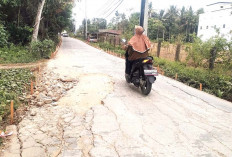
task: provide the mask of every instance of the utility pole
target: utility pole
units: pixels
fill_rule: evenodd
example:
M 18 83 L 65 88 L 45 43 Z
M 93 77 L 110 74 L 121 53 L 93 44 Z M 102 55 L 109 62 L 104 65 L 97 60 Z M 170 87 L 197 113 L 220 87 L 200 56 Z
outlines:
M 87 0 L 85 0 L 85 39 L 87 39 L 87 30 L 88 32 L 87 27 Z
M 144 34 L 147 35 L 148 23 L 148 0 L 141 0 L 141 6 L 140 21 L 140 26 L 142 26 L 145 30 Z

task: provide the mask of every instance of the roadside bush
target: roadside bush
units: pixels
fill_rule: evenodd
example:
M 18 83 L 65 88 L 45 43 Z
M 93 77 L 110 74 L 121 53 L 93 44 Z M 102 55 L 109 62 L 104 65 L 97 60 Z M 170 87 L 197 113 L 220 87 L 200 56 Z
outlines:
M 9 47 L 0 48 L 0 64 L 9 63 L 26 63 L 36 61 L 36 58 L 34 58 L 27 48 L 20 46 L 16 46 L 12 45 Z
M 0 64 L 11 63 L 27 63 L 36 61 L 42 58 L 48 59 L 49 57 L 50 59 L 51 54 L 55 49 L 55 45 L 53 41 L 51 40 L 45 40 L 41 42 L 40 41 L 36 42 L 34 42 L 28 47 L 20 46 L 16 46 L 12 44 L 10 46 L 6 47 L 0 48 Z
M 50 58 L 51 54 L 55 49 L 55 43 L 51 40 L 46 39 L 42 41 L 32 42 L 31 45 L 31 51 L 32 55 L 36 58 L 43 58 L 47 59 Z
M 125 50 L 122 49 L 121 46 L 117 45 L 114 47 L 114 45 L 109 44 L 111 43 L 105 42 L 101 42 L 98 44 L 100 48 L 104 49 L 108 49 L 115 52 L 116 53 L 118 53 L 124 55 L 125 54 Z
M 2 47 L 6 46 L 8 42 L 7 43 L 8 38 L 8 34 L 6 30 L 4 29 L 3 25 L 0 24 L 0 47 Z
M 199 68 L 187 67 L 186 64 L 182 63 L 168 61 L 164 59 L 162 59 L 155 57 L 154 60 L 154 65 L 159 65 L 165 73 L 166 76 L 173 78 L 175 78 L 176 72 L 178 75 L 178 80 L 190 86 L 195 88 L 199 88 L 200 83 L 202 83 L 204 91 L 222 98 L 232 102 L 232 77 L 229 75 L 223 74 L 216 71 L 211 71 Z
M 20 44 L 25 45 L 29 43 L 30 42 L 33 30 L 33 28 L 25 25 L 26 26 L 18 26 L 14 24 L 10 23 L 7 27 L 7 29 L 9 33 L 9 41 L 10 41 L 15 44 L 17 45 Z

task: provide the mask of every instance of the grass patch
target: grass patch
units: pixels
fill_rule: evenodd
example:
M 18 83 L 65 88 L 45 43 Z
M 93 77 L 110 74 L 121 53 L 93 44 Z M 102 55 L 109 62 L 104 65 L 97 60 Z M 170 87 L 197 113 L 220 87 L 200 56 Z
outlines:
M 106 42 L 92 43 L 90 42 L 89 44 L 93 46 L 95 46 L 99 47 L 104 50 L 107 51 L 105 50 L 109 50 L 116 53 L 123 55 L 125 54 L 125 50 L 122 49 L 121 46 L 117 45 L 116 46 L 109 44 L 111 43 Z
M 27 90 L 27 87 L 30 86 L 30 80 L 32 79 L 33 75 L 32 75 L 30 70 L 28 69 L 11 69 L 9 70 L 0 70 L 0 121 L 5 119 L 8 114 L 9 116 L 10 110 L 10 101 L 13 100 L 14 100 L 14 109 L 17 109 L 20 103 L 21 103 L 18 97 L 23 95 Z
M 216 70 L 212 71 L 206 69 L 200 68 L 188 67 L 186 64 L 178 62 L 174 62 L 154 57 L 154 65 L 159 65 L 165 73 L 166 76 L 173 78 L 175 78 L 176 72 L 178 75 L 178 81 L 182 82 L 190 86 L 195 88 L 199 88 L 200 82 L 203 86 L 203 91 L 217 96 L 218 97 L 225 99 L 232 102 L 232 78 L 231 76 L 226 74 L 226 72 L 224 73 L 220 72 Z
M 39 59 L 37 59 L 37 58 L 33 56 L 31 52 L 26 48 L 21 46 L 10 46 L 12 47 L 7 48 L 9 47 L 0 48 L 0 64 L 13 63 L 26 63 L 33 62 Z
M 55 44 L 52 40 L 48 40 L 46 39 L 42 41 L 33 42 L 30 46 L 22 47 L 24 46 L 18 46 L 12 45 L 9 47 L 0 48 L 0 64 L 17 63 L 25 63 L 34 62 L 40 59 L 49 59 L 51 55 L 51 53 L 55 51 Z

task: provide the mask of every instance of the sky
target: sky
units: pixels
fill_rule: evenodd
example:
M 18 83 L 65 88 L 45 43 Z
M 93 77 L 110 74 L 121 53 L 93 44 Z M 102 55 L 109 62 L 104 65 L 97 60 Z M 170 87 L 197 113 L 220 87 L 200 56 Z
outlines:
M 119 3 L 116 3 L 120 0 L 81 0 L 81 2 L 77 2 L 73 10 L 73 16 L 76 22 L 77 26 L 81 25 L 82 20 L 85 18 L 85 2 L 86 4 L 86 14 L 88 19 L 91 19 L 95 17 L 100 18 L 106 18 L 108 23 L 114 16 L 114 14 L 117 9 L 120 13 L 125 13 L 128 17 L 131 13 L 135 12 L 139 12 L 140 10 L 141 4 L 141 0 L 121 0 L 122 2 L 119 6 L 115 11 L 113 11 Z M 200 8 L 204 8 L 206 5 L 211 4 L 216 2 L 220 2 L 222 1 L 214 0 L 149 0 L 147 1 L 152 2 L 154 11 L 158 11 L 162 9 L 167 9 L 172 5 L 176 6 L 181 9 L 183 5 L 184 6 L 188 8 L 188 7 L 192 6 L 193 10 L 195 11 Z M 228 1 L 232 1 L 232 0 L 225 0 Z

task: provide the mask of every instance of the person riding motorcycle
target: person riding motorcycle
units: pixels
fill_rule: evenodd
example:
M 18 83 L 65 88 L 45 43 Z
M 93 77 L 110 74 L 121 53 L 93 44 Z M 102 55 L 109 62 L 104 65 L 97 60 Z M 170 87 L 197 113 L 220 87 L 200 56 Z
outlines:
M 150 50 L 151 44 L 149 38 L 145 35 L 143 34 L 144 30 L 143 27 L 139 26 L 138 25 L 135 29 L 135 35 L 129 40 L 128 44 L 124 46 L 124 48 L 126 51 L 125 58 L 126 56 L 126 70 L 125 68 L 126 77 L 128 77 L 130 75 L 132 67 L 133 64 L 139 60 L 139 59 L 148 57 L 148 51 Z

